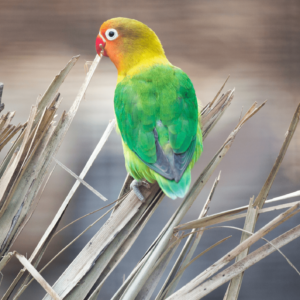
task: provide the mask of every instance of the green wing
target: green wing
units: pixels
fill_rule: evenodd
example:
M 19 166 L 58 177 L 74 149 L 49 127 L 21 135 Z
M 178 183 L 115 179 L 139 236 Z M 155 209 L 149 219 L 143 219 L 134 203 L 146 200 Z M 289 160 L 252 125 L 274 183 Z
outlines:
M 198 118 L 198 107 L 197 100 L 193 86 L 187 75 L 181 70 L 172 66 L 158 65 L 139 74 L 132 77 L 125 77 L 117 86 L 114 99 L 115 109 L 118 124 L 123 140 L 131 150 L 135 152 L 142 161 L 155 171 L 168 179 L 177 181 L 178 182 L 192 158 L 195 149 Z

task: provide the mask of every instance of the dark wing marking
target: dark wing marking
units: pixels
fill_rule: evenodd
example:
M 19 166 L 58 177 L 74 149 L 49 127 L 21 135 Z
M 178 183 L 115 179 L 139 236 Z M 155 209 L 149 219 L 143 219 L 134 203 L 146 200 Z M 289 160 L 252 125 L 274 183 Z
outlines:
M 186 152 L 178 154 L 174 153 L 174 165 L 175 174 L 174 178 L 176 182 L 179 182 L 183 174 L 191 161 L 195 150 L 196 144 L 196 136 L 195 136 L 192 141 L 189 147 L 186 151 Z
M 188 149 L 183 153 L 177 154 L 172 151 L 172 155 L 166 155 L 158 141 L 158 135 L 156 129 L 154 129 L 154 133 L 156 149 L 157 161 L 154 163 L 147 163 L 137 155 L 147 166 L 167 179 L 174 180 L 178 183 L 187 167 L 192 159 L 195 150 L 196 142 L 196 135 L 193 139 Z

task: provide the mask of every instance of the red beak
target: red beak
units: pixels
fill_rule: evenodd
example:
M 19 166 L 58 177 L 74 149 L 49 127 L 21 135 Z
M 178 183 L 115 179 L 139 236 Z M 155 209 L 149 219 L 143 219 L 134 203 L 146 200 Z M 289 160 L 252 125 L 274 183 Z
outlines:
M 101 38 L 99 34 L 98 35 L 95 42 L 96 52 L 100 57 L 101 51 L 104 56 L 108 56 L 105 50 L 106 41 L 105 43 L 102 38 Z

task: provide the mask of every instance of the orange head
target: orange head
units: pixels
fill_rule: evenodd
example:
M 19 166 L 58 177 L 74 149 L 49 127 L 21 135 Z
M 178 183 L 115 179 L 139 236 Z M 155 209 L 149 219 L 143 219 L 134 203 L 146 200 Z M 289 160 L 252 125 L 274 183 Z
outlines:
M 155 58 L 165 58 L 164 50 L 156 34 L 146 25 L 136 20 L 124 18 L 115 18 L 104 22 L 100 28 L 99 33 L 96 39 L 96 50 L 99 56 L 102 51 L 103 55 L 109 57 L 115 65 L 119 73 L 126 72 L 131 68 L 142 62 L 152 60 Z

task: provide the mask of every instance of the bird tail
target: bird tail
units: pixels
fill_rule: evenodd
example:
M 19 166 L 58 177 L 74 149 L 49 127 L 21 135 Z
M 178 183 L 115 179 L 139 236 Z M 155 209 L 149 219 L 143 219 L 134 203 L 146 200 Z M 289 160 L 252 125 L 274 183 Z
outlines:
M 163 191 L 168 197 L 174 200 L 178 197 L 182 198 L 185 196 L 189 189 L 191 181 L 191 171 L 190 167 L 188 167 L 181 178 L 178 183 L 174 180 L 169 180 L 165 178 L 157 173 L 152 172 L 155 176 L 156 180 Z

